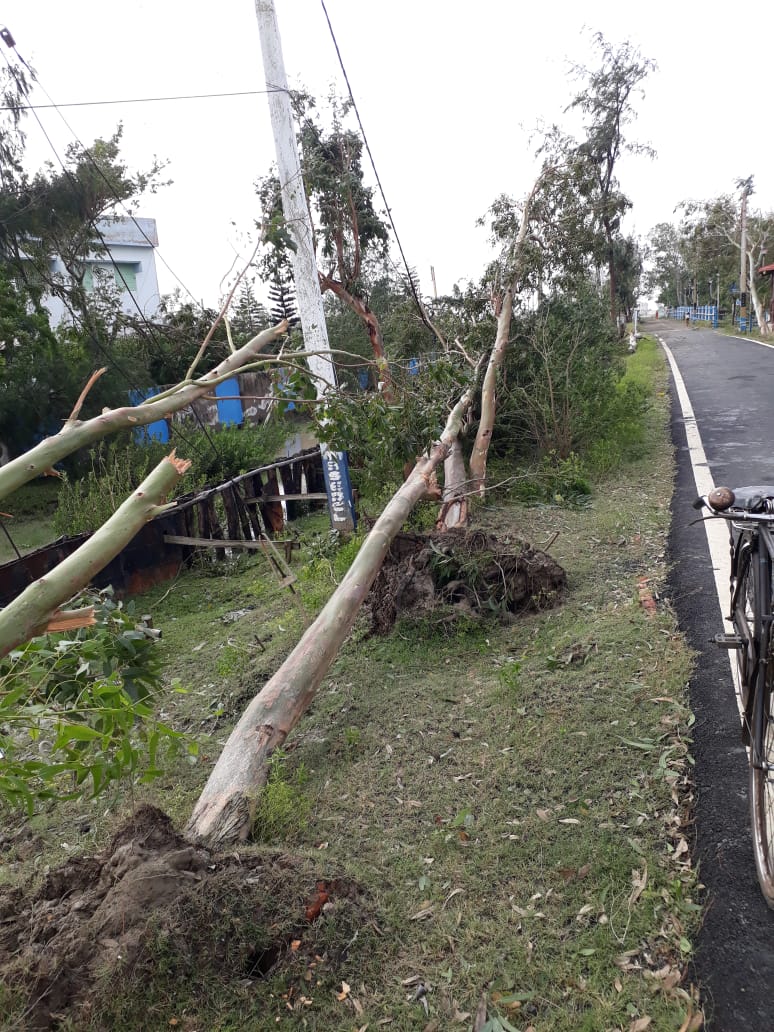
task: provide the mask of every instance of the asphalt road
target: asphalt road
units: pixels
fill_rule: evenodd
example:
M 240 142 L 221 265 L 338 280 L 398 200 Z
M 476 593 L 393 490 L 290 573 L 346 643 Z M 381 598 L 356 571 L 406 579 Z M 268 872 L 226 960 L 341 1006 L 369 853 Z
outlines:
M 698 655 L 690 690 L 695 719 L 693 750 L 697 791 L 695 857 L 705 889 L 706 916 L 697 943 L 694 974 L 702 989 L 712 1032 L 764 1032 L 774 1029 L 774 912 L 763 902 L 756 880 L 748 814 L 748 777 L 727 653 L 708 642 L 716 632 L 729 629 L 721 623 L 705 534 L 691 505 L 697 494 L 687 447 L 683 416 L 672 384 L 672 428 L 678 466 L 670 541 L 672 568 L 669 590 L 683 631 Z M 691 400 L 713 481 L 733 487 L 774 482 L 774 349 L 669 321 L 650 322 L 648 329 L 664 339 L 674 356 Z

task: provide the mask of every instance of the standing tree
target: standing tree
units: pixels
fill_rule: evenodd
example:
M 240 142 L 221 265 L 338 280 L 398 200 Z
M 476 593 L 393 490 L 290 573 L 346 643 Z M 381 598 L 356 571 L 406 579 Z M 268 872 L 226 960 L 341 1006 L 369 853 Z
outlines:
M 614 260 L 616 268 L 616 278 L 617 306 L 627 322 L 632 321 L 633 311 L 636 306 L 643 267 L 643 257 L 640 245 L 637 239 L 632 236 L 619 236 L 614 243 Z
M 22 306 L 25 316 L 11 319 L 20 331 L 5 340 L 5 389 L 16 397 L 16 408 L 3 411 L 5 439 L 17 451 L 28 445 L 36 433 L 51 431 L 66 418 L 73 395 L 90 370 L 107 361 L 113 372 L 100 381 L 88 402 L 96 407 L 120 402 L 128 386 L 127 378 L 140 383 L 148 380 L 135 348 L 128 347 L 125 334 L 134 327 L 117 302 L 119 292 L 113 275 L 95 282 L 94 267 L 110 268 L 105 262 L 89 262 L 105 255 L 96 222 L 110 218 L 117 204 L 136 199 L 144 189 L 156 189 L 159 166 L 155 163 L 149 173 L 130 174 L 119 155 L 120 129 L 108 140 L 97 140 L 90 149 L 72 145 L 59 171 L 50 164 L 31 177 L 24 168 L 24 104 L 35 73 L 11 58 L 0 75 L 4 111 L 0 115 L 0 274 L 6 323 L 13 308 Z M 51 332 L 45 297 L 59 297 L 70 315 L 70 323 Z
M 577 148 L 578 156 L 587 164 L 594 183 L 594 193 L 590 199 L 602 236 L 601 256 L 608 271 L 611 318 L 616 322 L 619 312 L 619 296 L 616 240 L 620 234 L 621 219 L 632 203 L 621 191 L 616 173 L 620 155 L 625 152 L 654 156 L 654 150 L 649 146 L 628 141 L 623 134 L 635 116 L 632 101 L 637 94 L 642 95 L 641 82 L 657 67 L 653 60 L 642 56 L 639 50 L 627 42 L 613 46 L 598 32 L 592 39 L 600 55 L 600 67 L 593 69 L 577 66 L 575 70 L 577 76 L 584 81 L 584 87 L 576 96 L 567 110 L 578 109 L 585 117 L 586 138 Z
M 279 322 L 286 318 L 291 318 L 291 315 L 284 314 L 277 318 L 264 307 L 257 299 L 252 286 L 243 280 L 235 297 L 230 323 L 233 331 L 242 337 L 249 339 L 268 326 L 272 321 Z
M 298 317 L 292 270 L 284 252 L 272 255 L 271 272 L 268 281 L 268 295 L 270 306 L 270 315 L 273 320 L 287 319 L 290 323 L 297 321 Z
M 142 313 L 125 312 L 120 301 L 124 285 L 119 269 L 112 265 L 99 228 L 113 217 L 117 206 L 156 188 L 160 167 L 156 162 L 148 173 L 129 174 L 120 154 L 121 127 L 109 140 L 98 140 L 89 148 L 71 144 L 62 169 L 58 171 L 50 164 L 30 178 L 22 171 L 0 191 L 0 214 L 4 227 L 0 239 L 0 261 L 6 273 L 26 294 L 30 309 L 42 315 L 45 296 L 60 299 L 68 316 L 56 329 L 63 368 L 60 372 L 66 395 L 73 396 L 68 371 L 78 383 L 97 365 L 106 365 L 109 371 L 88 398 L 89 406 L 119 405 L 129 387 L 149 385 L 151 379 L 143 354 L 144 349 L 128 339 L 153 335 Z M 44 432 L 67 416 L 66 402 L 59 391 L 51 393 L 51 405 L 39 429 Z
M 719 293 L 723 304 L 732 302 L 731 287 L 739 278 L 741 242 L 739 201 L 732 194 L 724 194 L 706 201 L 685 201 L 679 207 L 684 214 L 678 227 L 656 226 L 659 241 L 671 242 L 671 266 L 663 251 L 657 253 L 658 261 L 653 272 L 663 282 L 668 268 L 675 278 L 678 304 L 703 304 L 703 297 L 714 301 Z M 757 272 L 765 262 L 774 238 L 774 212 L 751 210 L 746 213 L 744 241 L 747 282 L 751 300 L 761 332 L 766 336 L 773 331 L 765 315 L 768 285 Z M 752 193 L 748 179 L 739 184 Z M 677 253 L 683 265 L 678 264 Z
M 645 286 L 650 293 L 655 295 L 658 301 L 670 306 L 678 306 L 686 304 L 686 289 L 687 273 L 683 239 L 678 229 L 670 223 L 662 222 L 653 227 L 648 235 L 646 256 L 650 266 L 645 276 Z

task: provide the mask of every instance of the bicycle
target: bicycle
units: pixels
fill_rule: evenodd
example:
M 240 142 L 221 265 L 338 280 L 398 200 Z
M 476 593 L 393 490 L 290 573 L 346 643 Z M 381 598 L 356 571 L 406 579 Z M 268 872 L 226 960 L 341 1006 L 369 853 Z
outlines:
M 772 576 L 774 569 L 774 486 L 751 486 L 734 489 L 718 487 L 694 503 L 695 508 L 707 507 L 713 517 L 725 519 L 728 523 L 731 558 L 731 611 L 725 619 L 732 623 L 733 632 L 715 635 L 715 643 L 736 653 L 743 740 L 747 748 L 750 773 L 750 804 L 753 844 L 758 881 L 767 904 L 774 909 L 774 658 Z

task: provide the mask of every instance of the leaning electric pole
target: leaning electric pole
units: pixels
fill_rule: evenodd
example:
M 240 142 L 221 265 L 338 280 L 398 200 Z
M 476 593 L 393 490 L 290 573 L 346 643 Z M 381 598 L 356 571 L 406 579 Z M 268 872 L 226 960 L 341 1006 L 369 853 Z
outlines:
M 273 0 L 256 0 L 255 6 L 258 23 L 269 107 L 275 146 L 285 225 L 295 245 L 293 261 L 296 296 L 309 368 L 315 380 L 318 398 L 336 387 L 336 372 L 331 356 L 315 254 L 312 227 L 304 187 L 278 26 Z M 323 444 L 321 448 L 332 528 L 344 531 L 355 529 L 354 509 L 346 453 L 333 452 Z

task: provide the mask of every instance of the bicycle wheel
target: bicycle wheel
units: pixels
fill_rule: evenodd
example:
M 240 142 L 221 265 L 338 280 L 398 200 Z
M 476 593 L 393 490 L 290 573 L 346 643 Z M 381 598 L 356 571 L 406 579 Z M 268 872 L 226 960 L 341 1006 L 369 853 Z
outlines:
M 760 670 L 755 693 L 753 719 L 753 743 L 750 750 L 750 797 L 753 841 L 757 873 L 760 887 L 768 905 L 774 909 L 774 701 L 770 673 L 764 665 Z
M 755 622 L 754 597 L 754 582 L 752 558 L 753 550 L 748 542 L 741 542 L 736 558 L 737 578 L 739 585 L 733 615 L 733 622 L 736 633 L 742 638 L 743 646 L 735 650 L 741 706 L 744 723 L 744 732 L 746 741 L 749 735 L 750 714 L 748 712 L 751 679 L 755 676 L 755 655 L 757 630 Z

